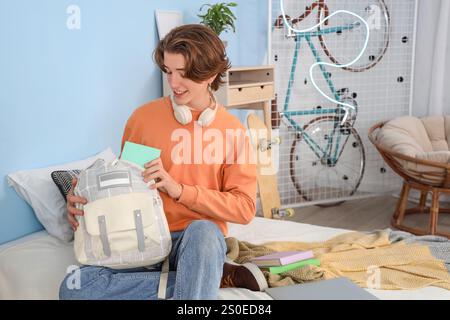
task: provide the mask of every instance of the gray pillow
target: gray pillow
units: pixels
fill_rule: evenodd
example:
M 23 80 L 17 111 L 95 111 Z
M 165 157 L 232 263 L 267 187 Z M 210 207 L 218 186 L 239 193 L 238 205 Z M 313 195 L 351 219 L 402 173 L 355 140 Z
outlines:
M 67 217 L 67 213 L 65 197 L 61 195 L 61 191 L 53 181 L 51 175 L 52 172 L 65 170 L 66 171 L 76 168 L 84 169 L 92 164 L 99 158 L 107 161 L 112 161 L 117 157 L 109 147 L 100 153 L 85 159 L 55 166 L 36 169 L 18 171 L 8 174 L 7 178 L 9 185 L 13 187 L 17 194 L 30 205 L 39 221 L 44 227 L 49 234 L 61 240 L 68 242 L 73 239 L 73 231 Z

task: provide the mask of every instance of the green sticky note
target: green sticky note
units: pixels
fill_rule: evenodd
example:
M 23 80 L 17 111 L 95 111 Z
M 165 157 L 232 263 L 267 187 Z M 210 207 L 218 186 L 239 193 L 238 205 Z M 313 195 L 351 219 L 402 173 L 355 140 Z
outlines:
M 121 155 L 121 159 L 135 163 L 142 167 L 148 162 L 149 162 L 160 157 L 161 150 L 147 146 L 126 141 Z

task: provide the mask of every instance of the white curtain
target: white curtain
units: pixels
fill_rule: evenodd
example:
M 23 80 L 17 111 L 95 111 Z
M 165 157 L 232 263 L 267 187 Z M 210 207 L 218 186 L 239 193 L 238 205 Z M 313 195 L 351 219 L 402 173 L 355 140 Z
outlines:
M 450 25 L 449 21 L 450 17 L 450 0 L 418 0 L 418 8 L 414 78 L 412 115 L 419 117 L 431 115 L 450 115 Z M 418 202 L 420 196 L 419 192 L 413 190 L 410 194 L 410 201 Z M 441 196 L 440 200 L 446 202 L 450 202 L 450 196 Z
M 418 0 L 418 10 L 415 65 L 413 96 L 412 115 L 419 117 L 429 115 L 450 114 L 450 25 L 449 21 L 450 17 L 450 0 Z

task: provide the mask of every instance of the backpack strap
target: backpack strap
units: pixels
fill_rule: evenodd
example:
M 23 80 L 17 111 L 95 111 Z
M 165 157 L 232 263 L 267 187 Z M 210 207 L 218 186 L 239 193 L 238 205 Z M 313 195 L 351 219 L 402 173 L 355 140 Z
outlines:
M 100 238 L 102 243 L 104 254 L 108 257 L 112 256 L 111 255 L 111 252 L 108 238 L 107 233 L 106 222 L 105 215 L 101 215 L 103 216 L 98 216 L 98 222 L 100 234 Z
M 136 229 L 136 233 L 138 244 L 138 249 L 141 253 L 145 251 L 145 241 L 144 230 L 143 226 L 141 210 L 137 209 L 139 210 L 134 210 L 134 216 Z
M 162 267 L 159 284 L 158 291 L 158 299 L 166 299 L 166 291 L 168 279 L 169 269 L 169 255 L 164 261 L 162 265 Z

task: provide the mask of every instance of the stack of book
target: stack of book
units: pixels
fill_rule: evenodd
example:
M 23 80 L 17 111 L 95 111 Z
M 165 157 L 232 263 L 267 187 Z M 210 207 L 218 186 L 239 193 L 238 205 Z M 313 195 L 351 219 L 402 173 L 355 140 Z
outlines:
M 313 265 L 320 266 L 320 261 L 316 258 L 311 250 L 306 251 L 289 251 L 279 252 L 267 255 L 256 257 L 250 261 L 255 264 L 261 268 L 266 269 L 270 272 L 275 274 L 279 274 L 284 272 L 291 271 L 303 267 L 307 265 Z

